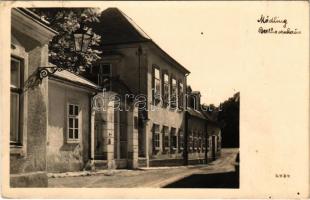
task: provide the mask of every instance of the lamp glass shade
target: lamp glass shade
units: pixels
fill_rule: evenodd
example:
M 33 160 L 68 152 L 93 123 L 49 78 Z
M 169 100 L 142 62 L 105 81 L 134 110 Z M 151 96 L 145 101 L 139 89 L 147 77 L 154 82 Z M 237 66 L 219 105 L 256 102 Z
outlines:
M 87 34 L 84 34 L 83 40 L 82 47 L 81 51 L 84 52 L 86 52 L 88 47 L 91 40 L 91 35 Z
M 74 35 L 75 45 L 75 49 L 76 51 L 80 51 L 82 50 L 83 38 L 83 34 L 81 33 L 75 33 Z

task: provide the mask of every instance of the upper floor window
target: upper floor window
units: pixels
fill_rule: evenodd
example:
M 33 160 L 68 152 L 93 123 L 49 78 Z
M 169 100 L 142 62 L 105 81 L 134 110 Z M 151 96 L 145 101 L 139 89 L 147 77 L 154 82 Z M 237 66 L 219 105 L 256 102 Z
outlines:
M 80 121 L 79 109 L 80 111 L 79 105 L 73 104 L 68 104 L 68 116 L 67 121 L 68 125 L 67 134 L 67 138 L 69 142 L 72 141 L 77 141 L 79 140 L 80 130 L 79 121 Z
M 170 101 L 171 108 L 176 108 L 177 106 L 177 98 L 178 100 L 177 95 L 177 82 L 175 78 L 172 78 L 171 81 L 171 103 Z
M 153 127 L 153 143 L 154 149 L 158 150 L 160 147 L 160 128 L 158 124 L 154 124 Z
M 163 102 L 164 106 L 168 105 L 169 101 L 169 88 L 170 86 L 169 81 L 169 77 L 167 73 L 164 73 L 163 78 Z
M 110 78 L 112 77 L 112 65 L 110 64 L 104 63 L 100 63 L 97 70 L 93 71 L 96 73 L 97 73 L 97 81 L 98 85 L 102 86 L 102 87 L 106 88 L 107 91 L 110 91 L 112 86 L 112 83 Z
M 183 108 L 184 104 L 183 106 L 184 98 L 184 91 L 183 84 L 184 83 L 180 82 L 178 84 L 178 89 L 179 99 L 178 97 L 179 103 L 178 102 L 179 108 Z
M 10 96 L 10 144 L 18 145 L 22 145 L 22 129 L 21 125 L 22 115 L 22 103 L 23 99 L 22 99 L 23 77 L 23 70 L 22 61 L 18 59 L 14 58 L 11 58 L 11 82 L 10 91 L 11 89 Z
M 159 104 L 160 98 L 160 70 L 158 68 L 154 67 L 153 68 L 153 85 L 152 83 L 153 87 L 152 89 L 153 93 L 152 92 L 153 96 L 153 102 L 157 104 L 158 102 Z

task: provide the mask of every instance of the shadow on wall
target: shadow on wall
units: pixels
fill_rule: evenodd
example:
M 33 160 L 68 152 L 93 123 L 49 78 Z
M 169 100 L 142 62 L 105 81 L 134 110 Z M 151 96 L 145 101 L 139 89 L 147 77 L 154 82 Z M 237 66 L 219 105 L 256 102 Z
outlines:
M 226 173 L 206 174 L 195 174 L 184 178 L 168 185 L 163 188 L 239 188 L 239 173 L 237 172 L 228 172 Z

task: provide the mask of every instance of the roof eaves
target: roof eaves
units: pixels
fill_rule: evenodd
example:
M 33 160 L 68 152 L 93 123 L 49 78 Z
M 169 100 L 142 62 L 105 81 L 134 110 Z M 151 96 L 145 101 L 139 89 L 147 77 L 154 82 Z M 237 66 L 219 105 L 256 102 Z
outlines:
M 62 81 L 67 82 L 73 84 L 77 86 L 81 86 L 85 88 L 98 91 L 99 89 L 100 91 L 100 87 L 98 86 L 94 86 L 87 84 L 75 81 L 73 81 L 69 79 L 53 74 L 51 74 L 50 78 L 54 80 Z
M 138 26 L 132 19 L 119 9 L 117 8 L 113 8 L 115 9 L 125 18 L 127 22 L 131 24 L 131 25 L 138 34 L 143 38 L 145 38 L 145 41 L 149 41 L 153 43 L 155 47 L 156 47 L 162 52 L 171 60 L 177 65 L 178 65 L 181 70 L 188 74 L 191 72 L 188 70 L 173 58 L 166 52 L 157 44 L 155 43 L 147 33 L 143 31 L 143 29 Z
M 188 74 L 191 72 L 187 69 L 172 57 L 157 44 L 152 40 L 150 40 L 155 47 L 157 48 L 166 56 L 171 60 L 183 71 L 187 74 Z
M 50 27 L 49 28 L 49 24 L 45 21 L 42 20 L 40 16 L 39 16 L 33 12 L 26 8 L 15 8 L 15 10 L 16 10 L 33 21 L 39 24 L 50 31 L 55 34 L 58 34 L 58 32 Z

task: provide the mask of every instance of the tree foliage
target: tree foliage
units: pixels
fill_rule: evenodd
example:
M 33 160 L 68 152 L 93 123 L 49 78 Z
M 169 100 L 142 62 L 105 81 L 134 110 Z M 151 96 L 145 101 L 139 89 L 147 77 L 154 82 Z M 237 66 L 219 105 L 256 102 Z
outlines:
M 239 132 L 240 102 L 240 94 L 239 92 L 235 94 L 234 95 L 234 96 L 225 101 L 226 102 L 221 103 L 221 110 L 218 114 L 218 120 L 221 126 L 222 130 L 222 146 L 225 147 L 239 147 Z
M 101 58 L 101 52 L 97 49 L 100 43 L 101 37 L 95 33 L 93 31 L 92 27 L 97 23 L 99 23 L 99 13 L 97 9 L 91 8 L 32 8 L 31 10 L 41 17 L 42 20 L 48 22 L 50 27 L 57 31 L 58 33 L 52 40 L 49 45 L 49 62 L 55 65 L 60 68 L 67 69 L 77 72 L 85 71 L 85 69 L 90 67 L 95 62 Z M 86 52 L 84 53 L 75 51 L 75 49 L 73 33 L 78 30 L 82 26 L 86 30 L 93 35 L 92 39 Z

